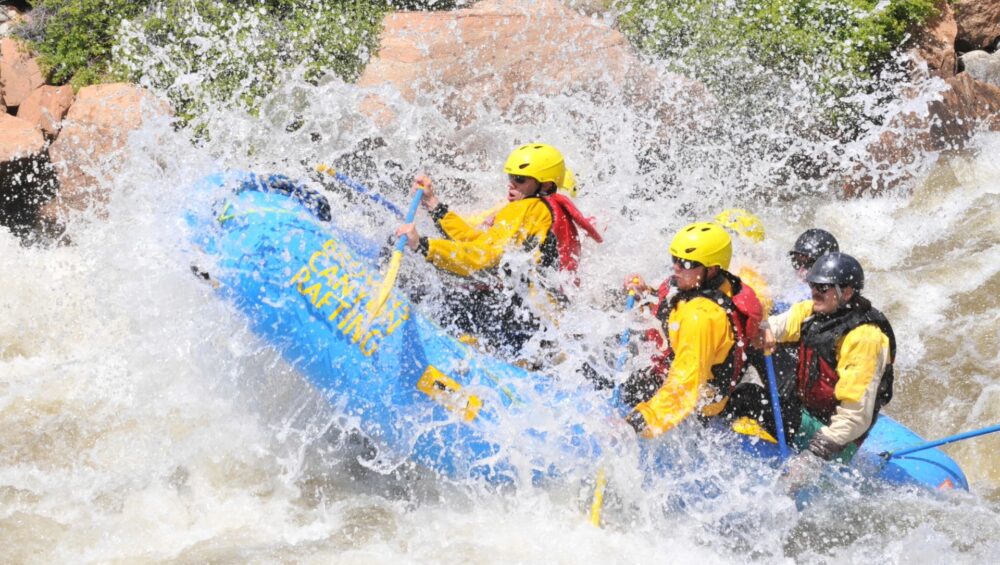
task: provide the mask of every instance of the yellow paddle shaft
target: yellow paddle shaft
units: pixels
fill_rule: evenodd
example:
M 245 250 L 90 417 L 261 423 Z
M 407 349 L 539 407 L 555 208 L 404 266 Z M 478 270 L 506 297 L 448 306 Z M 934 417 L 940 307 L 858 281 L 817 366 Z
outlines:
M 397 276 L 400 269 L 403 256 L 403 252 L 395 249 L 392 254 L 390 262 L 376 298 L 368 303 L 368 322 L 375 320 L 381 313 L 394 287 Z
M 596 476 L 594 493 L 590 511 L 590 521 L 593 526 L 600 527 L 602 509 L 603 507 L 603 501 L 607 480 L 604 470 L 600 468 Z

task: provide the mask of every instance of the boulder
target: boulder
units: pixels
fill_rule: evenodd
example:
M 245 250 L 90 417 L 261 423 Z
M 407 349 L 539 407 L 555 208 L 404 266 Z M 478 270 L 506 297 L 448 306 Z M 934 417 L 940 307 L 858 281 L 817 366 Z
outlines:
M 6 162 L 26 157 L 39 156 L 44 153 L 45 145 L 45 140 L 40 129 L 32 123 L 4 113 L 0 117 L 0 162 Z
M 977 80 L 996 86 L 1000 86 L 1000 52 L 996 52 L 991 54 L 981 50 L 967 52 L 960 57 L 962 66 L 967 73 Z
M 18 109 L 17 117 L 39 126 L 44 133 L 51 138 L 56 136 L 61 126 L 61 122 L 72 104 L 74 98 L 72 86 L 54 86 L 46 85 L 37 89 L 22 102 Z
M 955 4 L 956 19 L 958 30 L 956 41 L 957 46 L 960 51 L 985 50 L 991 51 L 996 50 L 998 41 L 1000 37 L 1000 3 L 996 0 L 958 0 Z
M 46 142 L 40 129 L 35 125 L 5 113 L 0 113 L 0 224 L 11 229 L 20 236 L 26 233 L 34 223 L 36 213 L 40 205 L 51 197 L 54 187 L 53 181 L 45 149 Z
M 35 90 L 46 83 L 36 61 L 20 43 L 11 38 L 0 38 L 0 79 L 3 83 L 3 92 L 4 104 L 8 107 L 17 107 Z
M 21 16 L 21 14 L 15 6 L 0 4 L 0 36 L 6 36 L 17 22 Z
M 478 111 L 497 111 L 516 121 L 538 123 L 544 119 L 527 97 L 583 94 L 598 102 L 623 93 L 631 104 L 657 104 L 652 110 L 666 117 L 689 116 L 695 112 L 672 111 L 660 104 L 665 96 L 681 98 L 693 94 L 684 104 L 711 100 L 702 85 L 678 75 L 662 76 L 636 58 L 623 35 L 604 23 L 571 10 L 558 0 L 537 0 L 529 4 L 518 0 L 484 0 L 470 8 L 444 12 L 400 12 L 386 16 L 378 54 L 368 65 L 357 83 L 364 88 L 390 84 L 411 102 L 420 94 L 435 102 L 444 113 L 463 125 L 469 123 Z M 386 122 L 393 113 L 379 100 L 368 100 L 368 111 Z
M 117 83 L 85 87 L 79 91 L 63 122 L 62 130 L 49 149 L 49 154 L 59 182 L 59 195 L 42 210 L 43 221 L 57 224 L 69 211 L 82 210 L 103 203 L 107 197 L 104 181 L 115 174 L 127 156 L 123 151 L 131 132 L 141 127 L 145 120 L 169 114 L 169 107 L 146 90 L 131 84 Z
M 931 102 L 928 106 L 931 118 L 930 134 L 934 149 L 957 149 L 963 147 L 970 136 L 980 127 L 985 127 L 995 131 L 1000 131 L 1000 87 L 976 80 L 968 73 L 961 73 L 945 81 L 951 87 L 942 93 L 942 99 Z
M 910 51 L 913 55 L 926 62 L 929 74 L 943 78 L 947 78 L 955 75 L 957 67 L 957 58 L 955 50 L 955 41 L 958 29 L 954 14 L 947 0 L 940 0 L 937 4 L 939 14 L 927 22 L 914 36 L 915 47 Z
M 934 151 L 947 151 L 965 148 L 969 139 L 980 129 L 1000 130 L 1000 87 L 976 80 L 968 73 L 960 73 L 945 80 L 946 88 L 922 110 L 903 114 L 892 121 L 874 142 L 866 146 L 866 154 L 844 186 L 845 195 L 852 196 L 891 189 L 911 178 L 906 166 L 914 162 L 920 153 Z

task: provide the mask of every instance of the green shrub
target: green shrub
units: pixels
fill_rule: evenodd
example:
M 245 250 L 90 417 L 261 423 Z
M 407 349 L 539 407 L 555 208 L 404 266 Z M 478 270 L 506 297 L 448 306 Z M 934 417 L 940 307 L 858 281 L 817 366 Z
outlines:
M 150 2 L 131 0 L 37 0 L 33 3 L 32 20 L 18 30 L 19 35 L 29 41 L 40 56 L 40 61 L 47 74 L 47 81 L 56 84 L 63 84 L 71 81 L 77 87 L 95 83 L 109 78 L 111 51 L 122 19 L 138 17 Z
M 387 0 L 40 0 L 35 3 L 32 24 L 22 27 L 18 32 L 32 43 L 54 84 L 70 82 L 77 87 L 109 80 L 128 80 L 167 90 L 181 116 L 189 119 L 204 109 L 207 99 L 242 102 L 252 109 L 262 96 L 271 91 L 280 75 L 292 68 L 305 67 L 307 80 L 316 80 L 327 72 L 349 81 L 357 78 L 377 44 L 382 18 L 390 6 Z M 178 77 L 198 76 L 197 83 L 175 85 Z
M 387 4 L 375 1 L 272 0 L 265 2 L 220 2 L 212 0 L 188 0 L 159 3 L 140 20 L 123 22 L 112 66 L 119 72 L 167 94 L 178 113 L 185 120 L 193 119 L 213 104 L 239 104 L 255 112 L 260 100 L 274 89 L 284 74 L 298 68 L 304 69 L 306 80 L 315 81 L 327 73 L 348 81 L 356 79 L 376 46 Z
M 474 0 L 391 0 L 392 7 L 397 10 L 420 11 L 426 11 L 433 10 L 438 11 L 451 10 L 457 8 L 466 7 L 474 2 Z
M 645 51 L 662 57 L 677 70 L 701 80 L 726 102 L 738 106 L 752 100 L 754 108 L 745 108 L 750 112 L 759 111 L 760 97 L 792 83 L 805 86 L 826 105 L 834 108 L 826 114 L 835 121 L 851 110 L 840 103 L 828 103 L 870 86 L 904 40 L 908 30 L 936 14 L 935 0 L 889 0 L 885 7 L 877 0 L 677 0 L 615 0 L 614 5 L 620 13 L 619 26 L 632 42 Z
M 165 91 L 181 119 L 189 122 L 213 104 L 238 103 L 254 112 L 261 99 L 275 88 L 277 80 L 292 69 L 305 69 L 305 80 L 316 81 L 328 73 L 350 82 L 357 78 L 376 49 L 383 17 L 390 9 L 441 10 L 467 6 L 469 0 L 35 0 L 31 21 L 16 32 L 32 44 L 52 84 L 71 83 L 75 88 L 119 79 L 136 82 Z

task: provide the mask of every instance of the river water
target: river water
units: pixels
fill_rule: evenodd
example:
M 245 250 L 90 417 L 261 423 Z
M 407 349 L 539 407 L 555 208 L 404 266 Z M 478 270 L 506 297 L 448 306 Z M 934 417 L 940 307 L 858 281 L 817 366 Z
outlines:
M 315 86 L 293 79 L 254 116 L 219 106 L 209 114 L 213 137 L 192 145 L 190 133 L 154 119 L 132 136 L 123 169 L 98 172 L 111 195 L 106 216 L 81 214 L 67 225 L 70 247 L 23 247 L 6 231 L 0 231 L 0 556 L 2 562 L 455 562 L 827 562 L 1000 562 L 1000 436 L 988 436 L 945 447 L 970 477 L 971 493 L 841 486 L 802 511 L 769 480 L 748 480 L 708 443 L 693 448 L 699 475 L 644 484 L 631 469 L 613 464 L 605 528 L 594 528 L 586 518 L 588 484 L 580 481 L 496 491 L 476 484 L 452 484 L 405 465 L 385 474 L 368 467 L 361 439 L 341 432 L 352 424 L 305 383 L 210 287 L 192 276 L 182 212 L 194 199 L 186 188 L 192 179 L 225 168 L 280 172 L 304 178 L 316 162 L 337 162 L 398 202 L 406 201 L 404 178 L 421 169 L 439 180 L 439 193 L 461 210 L 483 209 L 500 200 L 505 190 L 499 166 L 512 146 L 533 139 L 561 147 L 582 183 L 579 207 L 598 217 L 608 241 L 599 248 L 586 242 L 580 294 L 561 328 L 595 351 L 625 323 L 622 315 L 605 315 L 624 274 L 637 270 L 651 282 L 667 274 L 667 243 L 674 229 L 732 206 L 750 207 L 764 221 L 769 237 L 759 246 L 737 243 L 737 261 L 753 262 L 780 289 L 795 289 L 783 255 L 803 228 L 825 226 L 866 266 L 866 295 L 891 318 L 899 340 L 896 398 L 884 411 L 926 438 L 935 438 L 1000 422 L 1000 134 L 980 133 L 961 154 L 922 154 L 912 168 L 914 181 L 887 194 L 842 200 L 832 179 L 773 185 L 776 154 L 746 158 L 748 132 L 731 130 L 683 148 L 665 143 L 657 157 L 636 157 L 650 119 L 611 96 L 601 101 L 570 95 L 530 101 L 547 119 L 528 124 L 521 115 L 482 110 L 471 124 L 456 125 L 427 99 L 409 103 L 383 90 L 398 119 L 382 127 L 355 110 L 367 92 L 337 81 Z M 330 193 L 342 221 L 379 240 L 388 236 L 394 223 L 374 209 Z M 685 502 L 684 494 L 702 475 L 720 479 L 712 499 Z

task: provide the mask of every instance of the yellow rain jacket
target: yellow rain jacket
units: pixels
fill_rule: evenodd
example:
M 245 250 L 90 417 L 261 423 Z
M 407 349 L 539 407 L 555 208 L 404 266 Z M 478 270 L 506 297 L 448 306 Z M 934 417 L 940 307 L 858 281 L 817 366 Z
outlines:
M 552 222 L 552 215 L 545 202 L 538 198 L 527 198 L 508 203 L 496 214 L 492 226 L 485 230 L 471 226 L 458 215 L 449 211 L 439 220 L 439 226 L 450 239 L 429 239 L 426 259 L 440 269 L 462 276 L 469 276 L 474 273 L 495 267 L 499 264 L 506 249 L 512 246 L 523 247 L 529 239 L 534 238 L 536 244 L 540 245 L 548 235 Z
M 725 362 L 735 342 L 729 315 L 719 304 L 705 297 L 699 296 L 676 304 L 669 314 L 666 330 L 674 356 L 663 384 L 650 400 L 637 405 L 634 412 L 642 416 L 645 424 L 642 434 L 646 437 L 654 437 L 674 427 L 696 410 L 703 416 L 714 416 L 721 412 L 729 398 L 719 398 L 719 391 L 709 382 L 713 379 L 712 367 Z M 727 280 L 719 289 L 728 296 L 732 296 L 732 287 Z
M 495 215 L 510 202 L 504 201 L 486 210 L 473 213 L 460 217 L 463 222 L 480 230 L 486 230 L 492 225 Z
M 836 372 L 839 377 L 834 388 L 834 395 L 838 403 L 835 413 L 831 418 L 830 423 L 819 430 L 824 437 L 839 445 L 845 445 L 859 438 L 870 429 L 873 422 L 879 385 L 882 376 L 890 362 L 890 341 L 888 336 L 875 325 L 867 324 L 855 328 L 844 335 L 836 346 L 837 356 Z M 796 342 L 800 340 L 803 322 L 812 315 L 813 302 L 809 300 L 794 304 L 787 312 L 769 318 L 769 324 L 777 342 Z

